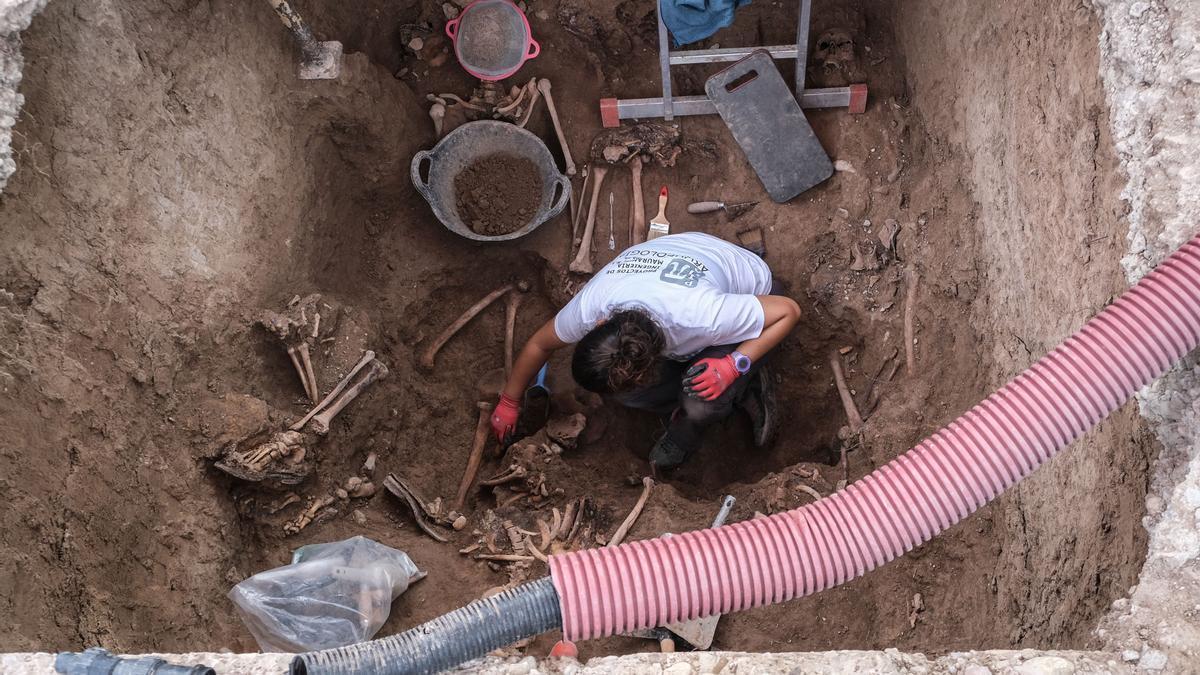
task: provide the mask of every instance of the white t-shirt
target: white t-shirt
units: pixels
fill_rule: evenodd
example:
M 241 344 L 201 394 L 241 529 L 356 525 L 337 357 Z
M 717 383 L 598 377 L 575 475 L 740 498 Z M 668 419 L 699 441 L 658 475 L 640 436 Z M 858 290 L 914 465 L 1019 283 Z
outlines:
M 749 251 L 711 235 L 689 232 L 664 236 L 626 250 L 596 274 L 556 316 L 554 327 L 558 338 L 567 343 L 576 343 L 592 329 L 620 310 L 638 309 L 652 317 L 665 333 L 664 356 L 683 361 L 710 346 L 734 344 L 758 337 L 763 329 L 765 316 L 762 304 L 755 296 L 769 294 L 772 286 L 771 272 L 763 260 Z

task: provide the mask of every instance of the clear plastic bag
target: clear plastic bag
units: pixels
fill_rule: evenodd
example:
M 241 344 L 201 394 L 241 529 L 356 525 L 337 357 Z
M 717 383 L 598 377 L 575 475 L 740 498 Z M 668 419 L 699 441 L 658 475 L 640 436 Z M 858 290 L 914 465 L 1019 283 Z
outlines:
M 425 576 L 405 553 L 359 535 L 342 541 L 304 546 L 294 552 L 292 564 L 259 573 L 237 584 L 228 594 L 263 652 L 305 652 L 354 644 L 370 639 L 386 621 L 393 601 L 412 584 Z

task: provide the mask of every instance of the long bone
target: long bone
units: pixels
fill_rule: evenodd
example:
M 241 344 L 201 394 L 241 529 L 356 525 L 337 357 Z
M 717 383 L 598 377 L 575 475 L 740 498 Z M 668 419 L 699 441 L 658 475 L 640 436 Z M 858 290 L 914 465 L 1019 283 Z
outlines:
M 359 371 L 369 363 L 375 359 L 375 352 L 367 350 L 362 358 L 351 370 L 331 391 L 328 395 L 317 404 L 301 419 L 288 428 L 292 431 L 298 431 L 304 427 L 311 419 L 331 402 L 337 395 L 341 393 Z
M 422 354 L 418 362 L 419 366 L 426 370 L 432 370 L 435 364 L 436 355 L 449 339 L 453 337 L 459 330 L 484 309 L 500 297 L 514 288 L 514 284 L 505 284 L 490 293 L 468 309 L 439 335 Z M 520 282 L 525 291 L 529 286 L 524 282 Z
M 386 365 L 377 359 L 373 359 L 368 365 L 367 370 L 361 379 L 352 385 L 326 408 L 312 419 L 312 428 L 318 435 L 324 435 L 328 433 L 330 423 L 335 416 L 367 388 L 376 381 L 387 377 L 389 371 Z

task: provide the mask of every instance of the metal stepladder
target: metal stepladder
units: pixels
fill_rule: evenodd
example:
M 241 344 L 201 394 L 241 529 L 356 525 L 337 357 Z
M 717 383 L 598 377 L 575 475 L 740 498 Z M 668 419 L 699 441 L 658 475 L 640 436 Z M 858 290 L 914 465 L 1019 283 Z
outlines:
M 604 98 L 599 101 L 603 127 L 615 127 L 620 125 L 621 120 L 655 118 L 671 121 L 677 116 L 717 114 L 716 108 L 707 96 L 674 96 L 672 92 L 671 66 L 733 62 L 737 61 L 760 49 L 768 51 L 774 59 L 796 59 L 795 94 L 800 107 L 808 109 L 846 107 L 850 113 L 864 113 L 867 99 L 867 84 L 856 84 L 843 87 L 804 89 L 808 48 L 808 38 L 811 14 L 811 0 L 800 0 L 796 44 L 764 47 L 748 47 L 671 51 L 669 33 L 663 21 L 660 0 L 656 0 L 660 69 L 663 93 L 661 98 L 629 99 Z

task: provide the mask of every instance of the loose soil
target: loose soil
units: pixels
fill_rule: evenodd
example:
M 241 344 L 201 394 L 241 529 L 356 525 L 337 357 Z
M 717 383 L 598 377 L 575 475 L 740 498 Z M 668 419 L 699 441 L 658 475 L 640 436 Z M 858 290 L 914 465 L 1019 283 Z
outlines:
M 476 83 L 453 62 L 439 3 L 296 1 L 320 38 L 343 40 L 349 53 L 337 82 L 297 82 L 295 49 L 265 3 L 54 0 L 26 34 L 25 108 L 16 128 L 18 170 L 0 206 L 0 494 L 0 606 L 8 620 L 0 649 L 254 650 L 225 593 L 253 573 L 286 563 L 295 547 L 361 534 L 408 552 L 429 576 L 396 600 L 384 636 L 468 603 L 494 587 L 547 573 L 543 563 L 490 564 L 459 553 L 499 519 L 530 529 L 572 500 L 587 497 L 592 545 L 611 535 L 639 494 L 647 453 L 662 428 L 658 418 L 575 395 L 564 350 L 552 360 L 549 384 L 559 410 L 582 409 L 588 420 L 579 444 L 543 461 L 546 495 L 502 506 L 503 489 L 476 489 L 465 507 L 468 525 L 442 545 L 425 536 L 388 494 L 336 502 L 294 537 L 282 528 L 377 456 L 376 483 L 395 472 L 430 500 L 454 498 L 476 427 L 480 377 L 503 363 L 504 309 L 497 302 L 445 345 L 431 374 L 417 370 L 418 354 L 463 310 L 505 282 L 530 281 L 515 324 L 518 344 L 546 322 L 584 279 L 565 273 L 573 245 L 566 213 L 518 241 L 487 245 L 467 241 L 441 228 L 407 179 L 412 153 L 435 144 L 425 94 L 469 94 Z M 707 526 L 726 493 L 738 498 L 730 522 L 793 508 L 865 475 L 950 420 L 1039 355 L 1118 292 L 1124 227 L 1096 69 L 1096 20 L 1069 0 L 1040 3 L 815 2 L 809 86 L 870 83 L 867 113 L 808 112 L 822 145 L 847 168 L 788 204 L 771 204 L 719 117 L 683 118 L 686 150 L 671 169 L 648 164 L 643 181 L 647 205 L 668 184 L 672 231 L 704 231 L 734 241 L 738 230 L 760 225 L 775 276 L 803 308 L 803 321 L 774 356 L 784 429 L 774 447 L 755 450 L 742 415 L 713 431 L 702 451 L 655 489 L 629 540 Z M 1140 521 L 1151 443 L 1129 406 L 1026 483 L 903 558 L 830 592 L 723 618 L 714 647 L 733 650 L 914 649 L 1086 646 L 1096 617 L 1134 581 L 1145 547 Z M 597 99 L 657 95 L 653 3 L 591 0 L 532 0 L 528 13 L 543 52 L 506 85 L 546 76 L 577 158 L 600 129 Z M 230 445 L 284 427 L 309 407 L 287 353 L 253 320 L 311 292 L 340 310 L 312 348 L 323 396 L 365 349 L 374 350 L 392 372 L 355 401 L 307 451 L 308 479 L 288 489 L 238 481 L 212 467 Z M 783 44 L 794 40 L 795 3 L 749 5 L 707 45 Z M 842 413 L 827 356 L 843 347 L 846 378 L 861 407 L 877 392 L 862 443 L 839 466 Z M 919 271 L 915 373 L 875 379 L 890 355 L 903 352 L 903 271 Z M 852 271 L 852 248 L 873 246 L 889 218 L 901 224 L 896 255 Z M 689 217 L 682 205 L 710 199 L 761 204 L 733 223 L 722 213 Z M 583 657 L 657 648 L 652 643 L 616 637 L 580 645 Z M 616 223 L 628 222 L 630 173 L 616 167 L 601 190 L 617 194 Z M 678 94 L 700 94 L 708 68 L 675 69 Z M 541 108 L 528 126 L 558 151 L 548 114 Z M 489 447 L 479 476 L 499 474 L 512 462 Z M 420 55 L 399 47 L 414 33 L 427 38 Z M 543 655 L 557 637 L 548 634 L 523 649 Z M 593 258 L 597 269 L 617 254 L 600 245 Z
M 538 166 L 527 158 L 501 153 L 496 153 L 479 158 L 456 175 L 454 179 L 456 206 L 460 219 L 473 231 L 480 235 L 497 236 L 517 231 L 529 223 L 542 199 L 544 186 Z

